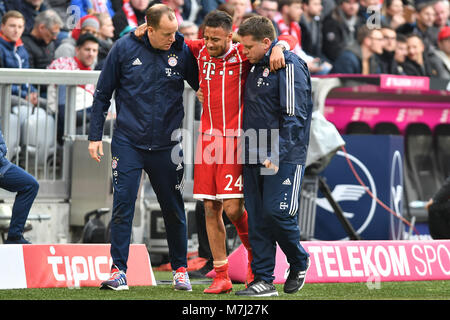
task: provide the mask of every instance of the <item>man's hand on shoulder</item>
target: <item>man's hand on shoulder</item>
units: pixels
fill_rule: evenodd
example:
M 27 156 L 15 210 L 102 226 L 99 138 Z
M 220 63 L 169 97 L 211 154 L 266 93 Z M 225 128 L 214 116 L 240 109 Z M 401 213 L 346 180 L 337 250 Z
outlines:
M 140 38 L 145 35 L 145 34 L 147 31 L 147 26 L 144 22 L 144 24 L 139 25 L 134 32 L 135 36 L 139 38 Z
M 283 50 L 284 52 L 285 48 L 284 45 L 280 45 L 276 44 L 272 49 L 272 51 L 270 57 L 270 63 L 269 61 L 270 67 L 270 72 L 274 72 L 282 68 L 285 68 L 285 60 Z

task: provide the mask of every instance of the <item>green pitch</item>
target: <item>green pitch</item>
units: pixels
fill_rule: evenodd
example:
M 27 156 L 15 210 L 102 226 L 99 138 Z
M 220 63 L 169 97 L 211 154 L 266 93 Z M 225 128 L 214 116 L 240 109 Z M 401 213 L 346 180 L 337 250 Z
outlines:
M 186 292 L 174 291 L 170 283 L 171 277 L 171 272 L 155 272 L 155 277 L 159 285 L 151 287 L 130 287 L 130 290 L 117 292 L 108 290 L 100 290 L 94 287 L 68 288 L 28 289 L 0 290 L 0 300 L 204 300 L 252 300 L 252 298 L 241 298 L 233 293 L 244 288 L 244 284 L 234 284 L 231 294 L 215 295 L 207 295 L 202 292 L 209 284 L 208 280 L 201 280 L 191 279 L 193 286 L 193 292 Z M 257 300 L 269 299 L 274 300 L 450 300 L 450 280 L 446 281 L 387 282 L 371 283 L 332 283 L 322 284 L 316 283 L 312 284 L 306 283 L 303 289 L 296 294 L 290 295 L 283 293 L 283 285 L 276 285 L 279 293 L 279 297 L 263 298 L 257 298 Z

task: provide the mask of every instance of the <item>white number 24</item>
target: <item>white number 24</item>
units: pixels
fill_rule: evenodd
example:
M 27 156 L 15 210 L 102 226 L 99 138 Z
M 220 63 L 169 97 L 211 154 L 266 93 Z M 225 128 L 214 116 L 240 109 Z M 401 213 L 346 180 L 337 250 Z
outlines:
M 229 174 L 224 177 L 227 179 L 229 179 L 228 183 L 224 190 L 228 191 L 232 191 L 233 190 L 231 187 L 233 180 L 233 176 L 230 174 Z M 234 184 L 234 188 L 235 187 L 239 188 L 239 191 L 242 191 L 243 186 L 242 175 L 240 175 L 236 180 Z

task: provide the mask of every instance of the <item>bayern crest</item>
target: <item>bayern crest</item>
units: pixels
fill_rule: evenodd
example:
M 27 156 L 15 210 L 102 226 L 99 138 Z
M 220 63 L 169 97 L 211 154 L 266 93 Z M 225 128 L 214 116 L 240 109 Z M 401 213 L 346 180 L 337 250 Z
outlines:
M 113 158 L 111 164 L 112 169 L 116 169 L 118 164 L 118 158 L 114 157 Z
M 174 67 L 177 65 L 178 61 L 178 57 L 176 55 L 171 54 L 168 58 L 168 62 L 169 66 Z

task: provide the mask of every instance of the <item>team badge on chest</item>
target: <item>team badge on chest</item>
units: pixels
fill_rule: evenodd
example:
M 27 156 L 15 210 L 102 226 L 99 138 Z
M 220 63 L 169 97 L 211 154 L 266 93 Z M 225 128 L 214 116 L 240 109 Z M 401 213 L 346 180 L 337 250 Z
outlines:
M 174 67 L 177 65 L 178 61 L 178 57 L 176 55 L 172 54 L 171 53 L 168 57 L 168 62 L 169 66 Z
M 119 158 L 115 157 L 113 157 L 112 160 L 111 165 L 112 169 L 116 169 L 117 167 Z
M 232 57 L 228 59 L 229 64 L 230 63 L 234 63 L 238 61 L 237 60 L 236 56 L 232 56 Z
M 269 68 L 265 68 L 263 71 L 263 77 L 267 77 L 268 76 L 270 72 Z

